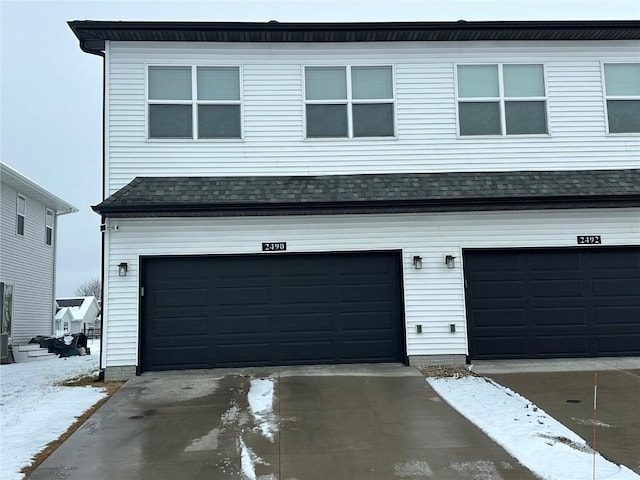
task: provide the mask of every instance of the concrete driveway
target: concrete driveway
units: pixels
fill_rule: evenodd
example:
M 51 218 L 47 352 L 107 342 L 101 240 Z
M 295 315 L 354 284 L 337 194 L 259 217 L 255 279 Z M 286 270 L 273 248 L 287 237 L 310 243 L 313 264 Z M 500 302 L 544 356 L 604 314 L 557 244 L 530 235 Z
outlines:
M 473 369 L 476 373 L 490 378 L 525 397 L 580 436 L 593 446 L 593 412 L 594 382 L 597 382 L 596 435 L 596 448 L 604 457 L 617 464 L 622 464 L 640 475 L 640 357 L 618 358 L 527 361 L 503 361 L 477 362 Z
M 417 479 L 504 480 L 536 478 L 478 429 L 440 399 L 414 368 L 397 365 L 302 367 L 152 373 L 131 379 L 30 476 L 32 480 L 51 479 L 137 479 L 364 480 Z

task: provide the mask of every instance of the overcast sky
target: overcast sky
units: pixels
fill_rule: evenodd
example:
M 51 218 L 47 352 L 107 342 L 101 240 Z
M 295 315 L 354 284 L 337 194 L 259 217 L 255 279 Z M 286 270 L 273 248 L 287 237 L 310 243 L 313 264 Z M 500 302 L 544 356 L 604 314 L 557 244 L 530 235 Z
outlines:
M 151 0 L 137 1 L 58 1 L 0 0 L 0 159 L 9 165 L 78 208 L 81 212 L 60 217 L 58 225 L 57 296 L 72 295 L 79 283 L 100 275 L 100 217 L 89 208 L 101 201 L 101 138 L 102 58 L 81 52 L 75 37 L 65 23 L 69 20 L 186 20 L 209 21 L 421 21 L 492 20 L 602 20 L 640 19 L 640 0 L 320 0 L 212 0 L 195 2 Z

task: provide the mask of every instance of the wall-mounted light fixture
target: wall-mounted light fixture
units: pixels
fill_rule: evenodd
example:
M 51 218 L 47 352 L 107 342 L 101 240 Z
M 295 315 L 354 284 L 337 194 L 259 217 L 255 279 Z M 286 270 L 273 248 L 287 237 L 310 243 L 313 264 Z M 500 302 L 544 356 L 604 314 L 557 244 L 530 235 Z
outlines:
M 445 263 L 447 268 L 450 269 L 454 269 L 455 267 L 455 261 L 456 257 L 452 255 L 446 255 L 445 258 Z
M 422 269 L 422 257 L 418 256 L 413 256 L 413 265 L 415 269 Z
M 120 262 L 122 263 L 118 264 L 118 276 L 123 277 L 127 275 L 128 268 L 128 264 L 125 262 Z

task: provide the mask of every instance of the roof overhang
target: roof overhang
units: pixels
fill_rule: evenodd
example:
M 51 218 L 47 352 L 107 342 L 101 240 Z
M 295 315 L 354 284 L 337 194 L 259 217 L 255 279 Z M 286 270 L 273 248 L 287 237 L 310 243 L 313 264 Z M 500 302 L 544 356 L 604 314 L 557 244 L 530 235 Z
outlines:
M 601 171 L 475 172 L 345 175 L 304 177 L 138 177 L 93 208 L 97 213 L 112 218 L 159 217 L 197 217 L 368 214 L 469 211 L 569 209 L 590 208 L 619 208 L 640 207 L 640 169 Z
M 165 42 L 274 42 L 278 43 L 299 42 L 393 42 L 420 41 L 424 42 L 441 41 L 535 41 L 551 40 L 574 41 L 597 40 L 640 40 L 640 20 L 588 21 L 486 21 L 426 22 L 306 23 L 254 22 L 191 22 L 83 21 L 76 20 L 67 22 L 80 42 L 81 49 L 87 53 L 104 55 L 105 41 Z
M 36 201 L 55 211 L 56 215 L 61 215 L 78 212 L 77 208 L 57 196 L 27 177 L 0 161 L 0 182 L 11 187 L 27 197 Z

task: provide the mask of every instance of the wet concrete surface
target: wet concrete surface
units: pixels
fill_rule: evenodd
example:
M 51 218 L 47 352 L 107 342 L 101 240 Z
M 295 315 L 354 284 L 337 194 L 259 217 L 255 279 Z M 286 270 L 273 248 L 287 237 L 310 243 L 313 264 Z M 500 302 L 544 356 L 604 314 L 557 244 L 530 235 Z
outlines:
M 573 431 L 593 446 L 594 404 L 594 383 L 597 383 L 595 447 L 604 457 L 615 463 L 624 465 L 640 475 L 640 369 L 604 369 L 594 371 L 561 371 L 502 373 L 488 373 L 484 375 L 522 395 Z
M 146 374 L 129 381 L 31 475 L 30 479 L 137 479 L 363 480 L 420 479 L 461 480 L 512 480 L 537 478 L 476 427 L 441 400 L 415 368 L 397 365 L 343 369 L 321 367 L 194 371 Z M 273 402 L 255 388 L 260 379 L 266 379 L 273 384 Z

